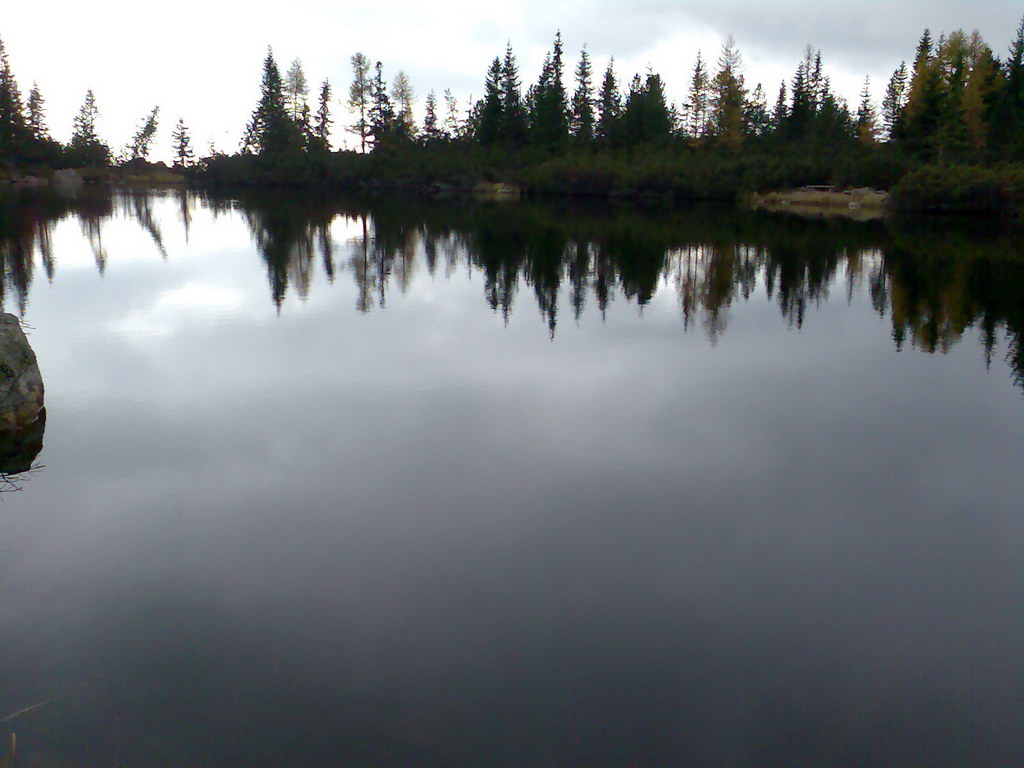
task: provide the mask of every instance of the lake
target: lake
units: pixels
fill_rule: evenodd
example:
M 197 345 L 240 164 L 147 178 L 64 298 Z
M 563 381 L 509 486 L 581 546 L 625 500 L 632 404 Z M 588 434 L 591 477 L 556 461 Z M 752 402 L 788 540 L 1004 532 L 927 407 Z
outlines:
M 493 766 L 1012 765 L 1024 758 L 1024 241 L 979 223 L 811 221 L 716 207 L 668 208 L 529 202 L 507 205 L 274 194 L 92 193 L 73 199 L 10 195 L 0 202 L 3 307 L 23 317 L 46 384 L 45 436 L 32 472 L 7 477 L 20 491 L 0 495 L 0 715 L 24 766 Z

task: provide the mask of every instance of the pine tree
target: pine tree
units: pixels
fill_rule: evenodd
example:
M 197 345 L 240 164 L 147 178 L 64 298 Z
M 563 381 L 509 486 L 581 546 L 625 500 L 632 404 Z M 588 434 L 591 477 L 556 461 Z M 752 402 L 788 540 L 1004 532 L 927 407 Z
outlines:
M 783 133 L 787 138 L 799 140 L 809 137 L 813 132 L 818 110 L 818 94 L 820 74 L 820 55 L 816 56 L 812 48 L 808 46 L 805 51 L 804 58 L 798 66 L 792 82 L 790 105 Z
M 74 120 L 72 137 L 69 146 L 69 153 L 72 164 L 78 166 L 104 166 L 109 162 L 110 150 L 98 137 L 96 131 L 96 123 L 99 113 L 93 92 L 90 88 L 86 93 L 83 104 Z
M 24 149 L 24 145 L 28 135 L 20 92 L 13 74 L 3 42 L 0 39 L 0 159 L 15 160 Z
M 271 49 L 269 47 L 264 60 L 261 87 L 261 98 L 251 117 L 246 132 L 246 140 L 251 150 L 263 155 L 275 157 L 293 150 L 301 145 L 301 137 L 295 123 L 290 117 L 287 109 L 282 80 Z
M 475 126 L 477 141 L 486 146 L 493 145 L 501 139 L 504 127 L 502 90 L 503 68 L 501 59 L 496 56 L 486 74 L 484 96 L 479 103 L 479 107 Z
M 760 137 L 768 134 L 771 126 L 771 119 L 762 85 L 758 83 L 750 98 L 744 106 L 744 119 L 747 131 L 751 136 Z
M 356 123 L 348 129 L 360 137 L 361 151 L 365 153 L 369 131 L 369 113 L 373 90 L 370 74 L 371 65 L 369 60 L 363 53 L 356 53 L 350 58 L 353 70 L 353 80 L 350 86 L 348 104 L 358 117 Z
M 898 140 L 902 136 L 903 118 L 906 101 L 907 70 L 905 61 L 896 69 L 890 79 L 882 105 L 882 121 L 886 137 L 889 141 Z
M 870 84 L 870 78 L 866 76 L 860 96 L 860 103 L 858 108 L 855 128 L 857 137 L 860 142 L 869 145 L 874 144 L 877 138 L 877 119 L 875 109 L 871 99 Z
M 172 149 L 175 159 L 175 165 L 182 167 L 187 167 L 191 162 L 194 156 L 194 153 L 191 147 L 191 139 L 187 128 L 182 118 L 179 119 L 171 135 L 172 145 Z
M 533 90 L 531 101 L 530 128 L 533 139 L 538 143 L 545 146 L 559 146 L 568 137 L 568 109 L 566 92 L 563 81 L 562 41 L 560 31 L 556 36 L 552 51 L 545 60 L 538 83 Z
M 782 80 L 771 118 L 771 128 L 772 132 L 776 137 L 781 135 L 787 122 L 789 115 L 787 100 L 788 98 L 786 82 Z
M 146 160 L 150 150 L 150 146 L 158 128 L 158 119 L 159 107 L 157 106 L 144 118 L 139 128 L 133 137 L 131 142 L 127 148 L 126 153 L 128 160 Z
M 500 76 L 499 87 L 501 108 L 500 113 L 500 137 L 509 145 L 515 147 L 522 146 L 525 142 L 527 134 L 527 120 L 520 89 L 521 85 L 519 78 L 517 61 L 509 41 L 506 48 L 505 58 L 500 67 Z
M 445 102 L 446 115 L 444 121 L 444 131 L 450 139 L 457 139 L 461 137 L 463 131 L 459 116 L 459 107 L 457 98 L 454 96 L 450 89 L 446 89 L 443 95 Z
M 45 101 L 37 84 L 34 82 L 27 101 L 27 129 L 32 139 L 38 142 L 49 139 L 49 135 L 45 120 Z
M 434 91 L 430 91 L 427 96 L 425 102 L 424 122 L 423 131 L 423 138 L 425 142 L 434 142 L 442 138 L 443 134 L 439 126 L 439 121 L 437 113 L 437 98 Z
M 1024 18 L 1022 18 L 1010 47 L 1009 54 L 1003 70 L 1003 86 L 995 101 L 995 108 L 991 137 L 994 148 L 1000 156 L 1019 161 L 1024 159 Z
M 691 78 L 688 98 L 686 103 L 688 118 L 688 123 L 686 130 L 689 136 L 695 139 L 701 139 L 706 135 L 708 127 L 708 114 L 710 102 L 709 85 L 709 75 L 700 51 L 698 51 Z
M 927 156 L 937 151 L 937 133 L 941 122 L 944 98 L 941 73 L 934 51 L 930 31 L 926 29 L 919 42 L 912 73 L 906 105 L 904 110 L 903 137 L 909 149 Z
M 632 78 L 623 110 L 621 121 L 622 138 L 627 144 L 636 145 L 667 138 L 671 133 L 672 125 L 661 76 L 653 72 L 649 72 L 643 81 L 638 73 Z
M 382 64 L 379 60 L 375 65 L 375 75 L 372 81 L 372 89 L 369 113 L 369 134 L 375 150 L 393 134 L 395 127 L 396 117 L 382 72 Z
M 592 70 L 586 45 L 581 51 L 580 59 L 575 71 L 576 87 L 572 102 L 571 133 L 578 141 L 585 144 L 591 142 L 594 137 L 594 104 L 592 78 Z
M 598 100 L 598 117 L 596 134 L 598 139 L 606 143 L 610 142 L 615 138 L 617 124 L 620 118 L 621 98 L 618 85 L 614 71 L 614 56 L 609 61 L 603 77 L 602 84 Z
M 332 121 L 330 114 L 330 106 L 332 90 L 329 80 L 325 78 L 320 88 L 316 121 L 313 131 L 318 148 L 323 151 L 330 151 L 330 136 Z

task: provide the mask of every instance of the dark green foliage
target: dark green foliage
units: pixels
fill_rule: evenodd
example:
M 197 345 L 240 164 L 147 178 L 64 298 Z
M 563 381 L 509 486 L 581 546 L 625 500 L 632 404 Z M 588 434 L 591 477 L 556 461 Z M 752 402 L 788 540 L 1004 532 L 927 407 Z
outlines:
M 282 80 L 271 50 L 269 48 L 264 61 L 261 88 L 261 98 L 250 119 L 243 142 L 243 149 L 271 158 L 278 158 L 301 149 L 303 144 L 301 132 L 287 110 Z
M 3 42 L 0 39 L 0 162 L 14 162 L 25 149 L 30 134 L 26 124 L 20 92 L 13 74 Z
M 74 121 L 73 134 L 66 153 L 68 164 L 72 167 L 103 167 L 109 164 L 110 158 L 110 151 L 108 146 L 99 139 L 96 133 L 96 123 L 99 113 L 92 90 L 87 91 L 81 108 Z
M 603 77 L 598 102 L 598 120 L 596 130 L 596 138 L 607 144 L 613 141 L 617 132 L 617 124 L 620 117 L 621 103 L 621 96 L 614 70 L 614 57 L 609 62 Z
M 672 125 L 661 76 L 650 71 L 643 81 L 637 74 L 631 82 L 630 90 L 627 96 L 621 119 L 619 139 L 622 143 L 630 146 L 666 140 L 671 136 Z
M 895 207 L 902 210 L 966 212 L 981 212 L 995 214 L 1016 222 L 1024 221 L 1024 167 L 1014 164 L 992 168 L 973 166 L 935 164 L 921 167 L 905 175 L 892 189 L 892 202 Z
M 563 81 L 563 54 L 561 36 L 558 32 L 555 39 L 552 51 L 545 59 L 538 82 L 531 91 L 529 115 L 530 137 L 533 142 L 542 146 L 558 147 L 564 144 L 569 134 L 569 112 L 566 92 Z
M 325 78 L 321 85 L 315 125 L 313 131 L 314 141 L 312 147 L 318 151 L 325 152 L 330 150 L 330 132 L 332 121 L 330 114 L 330 106 L 332 90 L 329 80 Z
M 570 130 L 579 143 L 586 144 L 592 141 L 594 137 L 594 103 L 591 65 L 587 51 L 584 46 L 575 72 L 576 86 L 572 101 Z

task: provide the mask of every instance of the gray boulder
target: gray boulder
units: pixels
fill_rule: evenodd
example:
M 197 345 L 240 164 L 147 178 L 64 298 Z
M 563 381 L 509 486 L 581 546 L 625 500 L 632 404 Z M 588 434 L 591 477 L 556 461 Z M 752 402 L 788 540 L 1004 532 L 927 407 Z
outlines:
M 19 430 L 36 422 L 43 408 L 44 389 L 41 375 L 35 355 L 17 317 L 6 313 L 0 313 L 0 433 Z

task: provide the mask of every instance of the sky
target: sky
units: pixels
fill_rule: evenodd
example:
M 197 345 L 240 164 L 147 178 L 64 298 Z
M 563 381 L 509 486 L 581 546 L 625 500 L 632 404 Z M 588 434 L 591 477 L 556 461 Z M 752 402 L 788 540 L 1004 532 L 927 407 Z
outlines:
M 735 36 L 749 88 L 762 81 L 771 104 L 783 79 L 789 80 L 807 44 L 822 50 L 824 66 L 837 91 L 855 107 L 866 75 L 871 78 L 874 101 L 880 102 L 888 78 L 902 60 L 910 59 L 925 27 L 934 33 L 978 29 L 997 54 L 1005 54 L 1024 10 L 1017 0 L 900 0 L 867 0 L 842 4 L 779 0 L 770 5 L 752 0 L 636 0 L 627 4 L 604 0 L 548 2 L 513 0 L 501 4 L 451 0 L 415 4 L 393 0 L 359 3 L 344 0 L 293 0 L 287 4 L 262 0 L 178 0 L 174 4 L 143 5 L 134 0 L 6 2 L 0 33 L 24 95 L 36 81 L 46 101 L 48 123 L 54 138 L 66 141 L 87 89 L 93 89 L 100 110 L 99 133 L 115 150 L 126 144 L 152 107 L 160 106 L 160 138 L 152 159 L 169 159 L 169 133 L 180 116 L 190 128 L 197 151 L 233 151 L 257 100 L 263 59 L 270 45 L 282 72 L 296 56 L 302 61 L 313 102 L 320 83 L 327 77 L 334 87 L 334 147 L 354 146 L 354 137 L 343 128 L 352 122 L 344 102 L 351 77 L 350 57 L 357 51 L 382 62 L 387 79 L 401 69 L 409 75 L 421 106 L 427 92 L 451 89 L 464 108 L 481 95 L 486 67 L 511 41 L 525 86 L 534 81 L 557 30 L 564 37 L 567 82 L 584 43 L 592 58 L 597 80 L 613 55 L 620 83 L 650 67 L 664 77 L 671 101 L 683 101 L 697 51 L 713 63 L 727 35 Z

